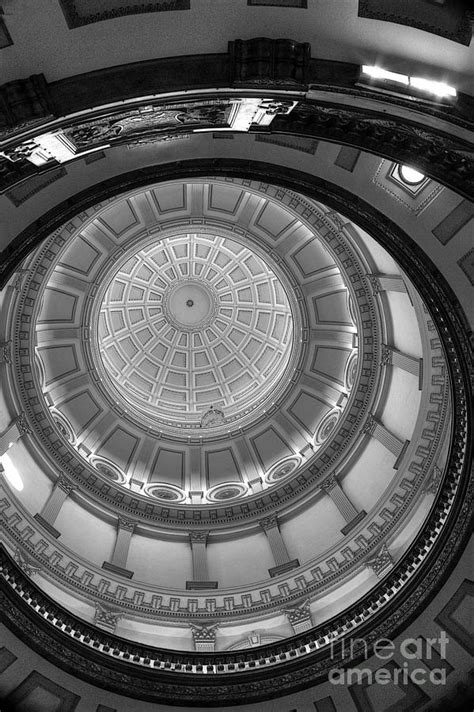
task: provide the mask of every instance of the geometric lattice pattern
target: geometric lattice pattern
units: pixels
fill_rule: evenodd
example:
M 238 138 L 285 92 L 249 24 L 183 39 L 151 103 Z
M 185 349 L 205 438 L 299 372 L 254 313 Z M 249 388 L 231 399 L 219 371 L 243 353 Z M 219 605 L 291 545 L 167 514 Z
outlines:
M 197 424 L 203 412 L 213 405 L 222 409 L 225 415 L 242 414 L 264 400 L 278 382 L 290 358 L 293 337 L 292 316 L 287 296 L 280 280 L 259 255 L 236 241 L 212 235 L 190 233 L 165 239 L 137 252 L 114 276 L 105 293 L 99 319 L 98 342 L 105 371 L 118 391 L 136 406 L 155 418 L 172 424 L 179 421 Z

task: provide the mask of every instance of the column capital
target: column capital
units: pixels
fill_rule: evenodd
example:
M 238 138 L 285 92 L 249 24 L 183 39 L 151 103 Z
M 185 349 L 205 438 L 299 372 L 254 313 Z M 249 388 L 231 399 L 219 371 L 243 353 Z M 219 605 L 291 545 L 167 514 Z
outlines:
M 19 292 L 21 290 L 24 276 L 27 274 L 29 274 L 30 270 L 26 269 L 20 269 L 15 271 L 15 280 L 13 284 L 13 288 L 14 290 Z
M 429 493 L 436 494 L 439 488 L 442 479 L 443 473 L 442 469 L 435 463 L 429 475 L 425 486 L 424 487 L 424 492 Z
M 273 528 L 278 527 L 278 517 L 277 513 L 274 513 L 263 518 L 258 521 L 259 525 L 265 530 Z
M 216 637 L 216 631 L 219 626 L 218 624 L 204 625 L 198 625 L 191 623 L 190 626 L 192 633 L 195 650 L 199 652 L 214 652 Z
M 11 340 L 4 342 L 0 342 L 0 363 L 12 364 L 11 347 Z
M 377 422 L 373 415 L 369 415 L 366 420 L 362 428 L 362 432 L 369 435 L 373 435 L 374 432 L 377 425 Z
M 94 624 L 101 628 L 105 629 L 111 632 L 115 632 L 116 626 L 120 619 L 123 617 L 123 613 L 115 609 L 96 603 L 95 608 Z
M 369 274 L 368 273 L 367 278 L 372 288 L 372 291 L 374 295 L 375 295 L 379 294 L 381 290 L 382 292 L 380 281 L 377 275 Z
M 338 486 L 339 484 L 336 473 L 331 473 L 325 480 L 319 483 L 319 487 L 326 493 Z
M 14 560 L 24 572 L 27 576 L 31 578 L 35 574 L 41 570 L 41 566 L 36 566 L 31 563 L 30 559 L 26 557 L 22 551 L 18 547 L 14 554 Z
M 393 560 L 386 544 L 384 542 L 377 552 L 373 555 L 366 559 L 365 563 L 367 567 L 371 568 L 378 577 L 379 578 L 383 578 L 393 565 Z
M 216 636 L 216 632 L 219 627 L 219 623 L 201 625 L 193 623 L 189 623 L 192 633 L 194 642 L 215 642 Z
M 283 610 L 286 615 L 291 626 L 296 634 L 304 632 L 311 629 L 313 627 L 310 609 L 310 599 L 305 599 L 302 603 L 295 607 L 287 608 Z
M 118 528 L 121 529 L 128 531 L 133 532 L 135 528 L 135 522 L 124 517 L 119 517 L 118 520 Z
M 22 412 L 15 418 L 14 423 L 16 424 L 20 437 L 27 434 L 31 434 L 31 429 L 26 419 L 25 413 Z
M 61 474 L 55 483 L 55 487 L 60 489 L 67 494 L 70 494 L 76 487 L 75 485 L 62 474 Z
M 209 530 L 189 530 L 188 532 L 191 544 L 204 543 L 206 545 L 209 534 Z
M 393 351 L 390 347 L 384 344 L 382 346 L 382 350 L 380 364 L 382 366 L 387 366 L 391 364 L 392 363 Z
M 290 623 L 294 623 L 299 622 L 308 618 L 310 614 L 310 601 L 308 597 L 295 607 L 288 607 L 283 609 L 283 612 L 289 617 Z

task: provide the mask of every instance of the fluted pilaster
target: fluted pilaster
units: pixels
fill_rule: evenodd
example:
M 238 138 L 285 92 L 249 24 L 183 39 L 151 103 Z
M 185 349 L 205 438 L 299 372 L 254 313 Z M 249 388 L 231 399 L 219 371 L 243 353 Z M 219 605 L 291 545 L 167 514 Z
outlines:
M 66 499 L 74 488 L 73 484 L 63 476 L 60 476 L 56 482 L 48 499 L 44 505 L 40 513 L 35 514 L 35 518 L 42 526 L 48 530 L 50 534 L 56 538 L 60 537 L 60 532 L 53 526 Z
M 364 509 L 358 512 L 342 488 L 335 474 L 334 473 L 319 485 L 329 497 L 330 496 L 339 511 L 347 522 L 346 526 L 341 530 L 343 534 L 346 534 L 367 515 Z
M 299 562 L 297 559 L 291 560 L 287 549 L 279 528 L 277 515 L 273 514 L 260 520 L 259 523 L 265 532 L 270 546 L 275 563 L 275 567 L 269 569 L 270 576 L 276 576 L 299 566 Z
M 209 580 L 207 557 L 207 543 L 209 532 L 205 531 L 193 530 L 189 532 L 189 539 L 192 553 L 193 575 L 193 580 L 186 582 L 186 589 L 195 589 L 218 588 L 218 582 Z
M 423 370 L 423 359 L 410 356 L 398 351 L 387 345 L 383 345 L 382 350 L 382 356 L 381 365 L 386 366 L 390 365 L 395 366 L 417 377 L 419 381 L 419 388 L 421 390 Z
M 117 524 L 117 532 L 115 544 L 112 556 L 110 562 L 103 561 L 102 568 L 127 578 L 132 578 L 134 572 L 127 569 L 127 561 L 131 539 L 135 528 L 135 522 L 120 517 Z
M 30 429 L 27 424 L 24 414 L 22 412 L 0 436 L 0 456 L 6 452 L 12 444 L 16 443 L 23 435 L 30 433 Z
M 410 441 L 407 440 L 403 442 L 380 423 L 371 415 L 370 415 L 363 427 L 363 432 L 375 438 L 395 456 L 396 460 L 394 465 L 394 469 L 397 469 L 404 453 Z

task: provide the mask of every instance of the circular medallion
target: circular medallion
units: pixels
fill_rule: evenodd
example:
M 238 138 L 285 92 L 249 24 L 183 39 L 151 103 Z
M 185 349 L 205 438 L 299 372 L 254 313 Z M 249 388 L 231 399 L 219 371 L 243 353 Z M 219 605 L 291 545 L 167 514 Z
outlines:
M 287 477 L 297 469 L 301 462 L 301 457 L 291 457 L 281 461 L 268 472 L 265 476 L 265 480 L 270 484 L 274 483 Z
M 219 301 L 217 296 L 211 285 L 203 280 L 185 278 L 172 283 L 165 291 L 163 298 L 163 311 L 167 321 L 181 331 L 190 332 L 199 331 L 210 324 L 215 319 Z
M 206 494 L 209 501 L 225 501 L 237 498 L 245 494 L 247 490 L 246 486 L 240 483 L 231 482 L 219 485 L 213 488 Z
M 334 429 L 340 417 L 340 411 L 334 410 L 326 414 L 321 421 L 316 431 L 315 438 L 315 443 L 318 445 L 323 443 L 329 436 Z

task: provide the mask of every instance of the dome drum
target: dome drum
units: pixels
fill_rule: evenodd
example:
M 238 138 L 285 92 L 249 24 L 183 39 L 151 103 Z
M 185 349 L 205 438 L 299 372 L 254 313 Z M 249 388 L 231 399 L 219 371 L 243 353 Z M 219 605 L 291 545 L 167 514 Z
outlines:
M 113 631 L 118 659 L 127 659 L 119 639 L 124 635 L 139 644 L 141 634 L 163 648 L 176 646 L 186 656 L 201 643 L 194 627 L 219 626 L 205 639 L 211 653 L 245 648 L 254 628 L 267 627 L 260 641 L 292 639 L 298 629 L 282 608 L 308 606 L 302 625 L 315 634 L 281 657 L 262 653 L 261 669 L 324 650 L 342 624 L 314 626 L 315 621 L 341 615 L 352 631 L 366 623 L 367 602 L 381 579 L 406 578 L 403 540 L 414 540 L 426 524 L 439 484 L 431 486 L 432 458 L 442 470 L 448 458 L 449 395 L 444 358 L 438 341 L 428 337 L 429 318 L 412 286 L 395 298 L 374 292 L 370 276 L 370 237 L 343 231 L 338 217 L 319 204 L 300 198 L 320 223 L 317 229 L 290 214 L 287 230 L 268 251 L 261 228 L 269 194 L 253 188 L 247 200 L 254 203 L 254 221 L 245 238 L 226 229 L 149 228 L 145 240 L 139 228 L 124 239 L 120 259 L 114 249 L 100 262 L 100 246 L 116 243 L 102 237 L 119 215 L 136 214 L 145 192 L 120 198 L 111 214 L 92 210 L 69 243 L 53 237 L 39 251 L 21 292 L 11 294 L 11 319 L 17 326 L 17 394 L 33 431 L 20 447 L 27 452 L 39 447 L 50 463 L 50 479 L 62 465 L 76 490 L 63 496 L 50 492 L 37 523 L 56 512 L 56 550 L 61 553 L 61 567 L 48 564 L 44 587 L 73 591 L 85 609 L 87 625 L 100 624 L 92 604 L 119 612 Z M 287 320 L 279 335 L 280 369 L 268 392 L 242 415 L 237 400 L 213 399 L 196 408 L 199 391 L 196 381 L 184 382 L 191 395 L 173 421 L 163 410 L 161 394 L 146 399 L 132 368 L 143 367 L 147 341 L 133 351 L 131 338 L 149 328 L 150 349 L 170 343 L 170 355 L 163 354 L 153 381 L 169 383 L 165 372 L 190 376 L 207 372 L 192 363 L 195 355 L 207 353 L 215 375 L 231 361 L 217 359 L 215 347 L 227 343 L 224 327 L 219 339 L 203 341 L 218 319 L 243 334 L 237 356 L 260 334 L 265 334 L 247 360 L 258 359 L 277 322 L 277 315 Z M 384 341 L 392 339 L 399 347 L 405 330 L 420 331 L 414 355 L 380 360 Z M 90 277 L 80 289 L 70 251 L 78 239 L 90 245 Z M 71 533 L 78 522 L 87 529 L 86 520 L 101 533 L 94 554 L 85 541 L 82 552 L 73 550 Z M 69 427 L 58 449 L 55 412 Z M 158 652 L 136 663 L 167 669 Z M 435 426 L 428 424 L 427 402 L 440 404 Z M 32 355 L 42 366 L 20 377 Z M 365 607 L 349 615 L 347 605 L 363 600 Z M 234 663 L 226 659 L 218 673 L 232 672 Z M 67 584 L 61 571 L 76 571 L 76 579 Z M 150 568 L 150 561 L 159 561 L 168 575 L 165 583 L 159 566 Z M 177 353 L 188 356 L 180 367 L 173 361 Z M 376 467 L 378 481 L 363 478 Z M 417 387 L 422 378 L 427 390 L 421 397 Z M 200 663 L 186 662 L 197 675 Z M 45 258 L 51 266 L 40 275 Z M 65 295 L 59 305 L 52 293 Z M 123 587 L 121 602 L 113 593 Z M 202 306 L 195 319 L 189 311 Z M 238 180 L 230 190 L 243 190 Z M 413 365 L 423 358 L 423 371 Z M 211 413 L 211 426 L 201 427 Z M 273 285 L 266 292 L 257 285 Z

